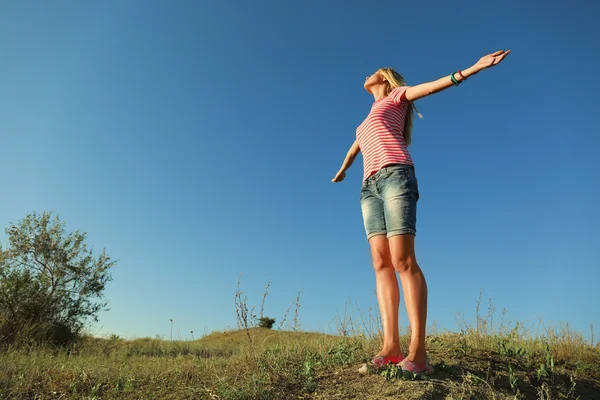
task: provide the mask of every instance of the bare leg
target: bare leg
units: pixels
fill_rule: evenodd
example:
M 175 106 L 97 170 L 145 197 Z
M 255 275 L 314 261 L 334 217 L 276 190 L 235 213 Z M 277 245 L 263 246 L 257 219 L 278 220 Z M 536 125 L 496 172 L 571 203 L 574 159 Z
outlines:
M 390 252 L 388 241 L 385 235 L 375 235 L 369 240 L 372 256 L 376 279 L 376 290 L 379 307 L 382 320 L 384 339 L 383 349 L 377 354 L 384 356 L 396 356 L 400 354 L 400 349 L 398 325 L 399 293 L 399 288 L 396 276 L 396 272 L 391 261 Z
M 427 287 L 424 275 L 417 263 L 414 248 L 414 236 L 409 234 L 392 236 L 388 239 L 392 263 L 395 269 L 399 273 L 404 295 L 405 302 L 411 329 L 411 342 L 407 359 L 417 364 L 424 364 L 426 353 L 425 344 L 427 309 Z

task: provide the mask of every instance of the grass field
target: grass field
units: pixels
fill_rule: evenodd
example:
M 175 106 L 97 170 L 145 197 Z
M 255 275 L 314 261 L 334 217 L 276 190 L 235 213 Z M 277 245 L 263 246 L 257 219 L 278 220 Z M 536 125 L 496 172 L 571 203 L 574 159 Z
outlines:
M 338 335 L 286 330 L 257 328 L 248 321 L 253 316 L 241 296 L 236 296 L 240 329 L 234 331 L 214 332 L 195 341 L 165 340 L 154 338 L 124 340 L 115 336 L 103 339 L 86 337 L 71 348 L 30 347 L 0 349 L 0 399 L 312 399 L 582 399 L 600 399 L 600 345 L 588 340 L 565 325 L 557 330 L 545 329 L 543 334 L 533 335 L 520 323 L 492 328 L 490 314 L 481 317 L 477 306 L 477 321 L 472 325 L 460 322 L 458 332 L 434 332 L 427 338 L 428 350 L 436 373 L 427 380 L 403 376 L 395 365 L 362 376 L 357 370 L 379 350 L 381 339 L 376 322 L 359 328 L 345 318 L 339 318 Z M 407 333 L 401 336 L 402 347 L 407 348 L 409 337 Z
M 429 352 L 437 373 L 427 380 L 414 380 L 400 375 L 394 366 L 377 373 L 362 376 L 356 371 L 378 348 L 379 341 L 375 338 L 345 337 L 303 332 L 276 331 L 259 328 L 245 330 L 214 333 L 194 342 L 167 341 L 149 338 L 126 341 L 118 339 L 88 339 L 70 350 L 53 350 L 45 348 L 9 350 L 0 354 L 0 398 L 5 399 L 378 399 L 391 397 L 409 399 L 600 399 L 600 352 L 572 334 L 557 335 L 547 340 L 527 340 L 514 335 L 498 336 L 481 336 L 474 332 L 437 334 L 428 338 Z M 402 336 L 403 344 L 407 344 L 408 336 Z

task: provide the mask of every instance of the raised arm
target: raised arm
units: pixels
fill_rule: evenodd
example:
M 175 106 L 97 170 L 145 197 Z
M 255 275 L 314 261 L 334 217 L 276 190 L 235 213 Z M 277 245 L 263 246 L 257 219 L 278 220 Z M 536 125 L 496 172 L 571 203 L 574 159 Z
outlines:
M 414 101 L 419 99 L 444 90 L 456 84 L 451 80 L 451 74 L 435 81 L 433 81 L 410 87 L 405 92 L 405 96 L 408 101 Z M 489 68 L 500 63 L 510 52 L 510 50 L 500 50 L 483 57 L 474 65 L 466 69 L 454 74 L 454 76 L 458 83 L 479 72 L 484 69 Z
M 351 166 L 355 159 L 358 154 L 359 154 L 360 150 L 357 139 L 355 140 L 348 152 L 340 169 L 332 180 L 332 182 L 341 182 L 345 177 L 345 171 Z

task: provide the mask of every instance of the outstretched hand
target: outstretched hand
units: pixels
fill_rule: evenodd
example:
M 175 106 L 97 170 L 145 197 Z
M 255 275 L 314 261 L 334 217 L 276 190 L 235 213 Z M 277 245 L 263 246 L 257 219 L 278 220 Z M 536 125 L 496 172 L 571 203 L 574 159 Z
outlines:
M 347 174 L 343 171 L 338 171 L 335 176 L 332 180 L 332 182 L 339 182 L 343 181 L 346 175 Z
M 473 66 L 478 72 L 484 69 L 489 68 L 498 64 L 509 54 L 511 50 L 499 50 L 495 52 L 481 57 L 479 61 Z

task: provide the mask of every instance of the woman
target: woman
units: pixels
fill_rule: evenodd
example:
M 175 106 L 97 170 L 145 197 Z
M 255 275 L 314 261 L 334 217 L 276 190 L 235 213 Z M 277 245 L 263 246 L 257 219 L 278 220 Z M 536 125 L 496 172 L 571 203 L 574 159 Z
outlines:
M 419 196 L 418 185 L 412 160 L 407 148 L 411 141 L 412 119 L 415 108 L 412 102 L 424 97 L 458 85 L 471 76 L 500 63 L 511 52 L 501 50 L 483 57 L 471 67 L 434 81 L 410 87 L 406 85 L 401 75 L 392 69 L 382 68 L 366 79 L 363 87 L 373 95 L 375 101 L 368 116 L 357 129 L 356 138 L 333 182 L 341 182 L 359 152 L 363 152 L 364 170 L 360 201 L 367 238 L 369 242 L 376 279 L 377 296 L 382 320 L 384 338 L 383 349 L 372 359 L 372 365 L 377 368 L 389 363 L 400 364 L 403 370 L 419 375 L 433 373 L 425 348 L 427 305 L 427 285 L 423 274 L 416 260 L 414 248 L 414 238 L 416 234 L 416 207 Z M 400 350 L 398 324 L 399 288 L 396 277 L 396 270 L 399 274 L 411 329 L 411 340 L 408 355 L 404 358 Z

